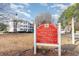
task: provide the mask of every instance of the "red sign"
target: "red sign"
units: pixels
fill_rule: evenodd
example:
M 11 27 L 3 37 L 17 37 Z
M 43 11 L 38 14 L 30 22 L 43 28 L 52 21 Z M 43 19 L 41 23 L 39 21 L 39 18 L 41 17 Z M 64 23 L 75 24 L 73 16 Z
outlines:
M 37 43 L 41 43 L 54 44 L 58 44 L 58 39 L 57 38 L 58 36 L 57 31 L 57 27 L 53 24 L 42 24 L 36 29 L 36 33 Z

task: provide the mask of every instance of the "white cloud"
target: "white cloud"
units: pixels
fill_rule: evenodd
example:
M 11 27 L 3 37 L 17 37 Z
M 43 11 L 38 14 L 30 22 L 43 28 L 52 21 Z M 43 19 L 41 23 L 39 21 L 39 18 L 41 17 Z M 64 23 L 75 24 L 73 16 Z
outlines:
M 10 8 L 16 9 L 18 7 L 14 4 L 10 4 Z
M 68 8 L 69 5 L 62 4 L 58 3 L 55 3 L 51 5 L 48 7 L 48 10 L 53 9 L 55 11 L 56 9 L 56 13 L 60 14 L 67 8 Z M 54 11 L 54 13 L 55 13 L 55 12 Z
M 57 6 L 56 5 L 52 5 L 49 7 L 53 8 Z
M 30 15 L 31 10 L 27 9 L 25 12 L 24 7 L 25 5 L 29 6 L 30 5 L 26 3 L 26 4 L 21 5 L 11 4 L 10 5 L 11 8 L 14 12 L 19 14 L 28 18 L 31 18 L 31 13 Z
M 31 5 L 28 3 L 23 3 L 24 6 L 29 7 Z
M 44 6 L 48 6 L 48 4 L 46 3 L 40 3 L 40 5 Z
M 52 14 L 52 18 L 58 19 L 59 17 L 59 15 L 57 14 Z
M 24 6 L 20 5 L 19 4 L 17 8 L 24 8 Z
M 57 6 L 58 6 L 62 9 L 68 8 L 67 7 L 67 6 L 62 4 L 58 4 Z
M 69 6 L 67 6 L 63 4 L 54 4 L 49 7 L 52 8 L 59 7 L 61 9 L 65 9 Z
M 19 5 L 13 4 L 11 2 L 10 7 L 13 9 L 23 9 L 25 7 L 23 5 Z
M 27 17 L 28 18 L 32 17 L 31 16 L 30 14 L 22 11 L 17 10 L 16 12 L 18 12 L 18 13 L 23 15 Z
M 29 9 L 26 11 L 29 13 L 32 11 Z

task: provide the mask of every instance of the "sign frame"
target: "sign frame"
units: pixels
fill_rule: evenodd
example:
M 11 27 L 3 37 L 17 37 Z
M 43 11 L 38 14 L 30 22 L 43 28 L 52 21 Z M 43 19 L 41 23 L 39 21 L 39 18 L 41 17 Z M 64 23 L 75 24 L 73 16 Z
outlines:
M 36 54 L 37 48 L 36 46 L 38 45 L 45 46 L 53 46 L 51 47 L 55 46 L 58 47 L 58 55 L 61 56 L 61 23 L 58 23 L 58 32 L 57 30 L 58 36 L 58 44 L 47 44 L 43 43 L 45 44 L 41 43 L 37 43 L 36 40 L 36 24 L 34 24 L 34 54 Z

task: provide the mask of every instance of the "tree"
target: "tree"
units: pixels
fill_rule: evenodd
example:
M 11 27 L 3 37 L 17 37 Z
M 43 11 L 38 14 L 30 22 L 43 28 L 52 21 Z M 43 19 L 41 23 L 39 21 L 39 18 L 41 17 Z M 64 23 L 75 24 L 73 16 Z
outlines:
M 5 24 L 1 23 L 0 24 L 0 31 L 6 31 L 7 30 L 7 26 Z
M 78 27 L 79 23 L 79 3 L 75 3 L 77 4 L 74 4 L 70 6 L 65 10 L 64 11 L 59 18 L 59 22 L 61 22 L 62 28 L 65 28 L 66 25 L 69 25 L 72 19 L 72 17 L 75 17 L 75 21 L 76 21 L 75 25 L 75 29 L 79 30 L 79 25 Z M 77 25 L 77 26 L 76 27 L 76 25 Z
M 35 21 L 37 28 L 40 24 L 51 23 L 51 18 L 52 20 L 51 15 L 51 14 L 47 12 L 43 13 L 41 13 L 37 16 L 36 16 Z

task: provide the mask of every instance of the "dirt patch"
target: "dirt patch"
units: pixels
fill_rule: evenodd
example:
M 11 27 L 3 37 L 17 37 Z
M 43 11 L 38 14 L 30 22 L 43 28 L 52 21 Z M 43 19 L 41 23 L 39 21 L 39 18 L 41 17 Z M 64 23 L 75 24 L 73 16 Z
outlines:
M 79 53 L 73 50 L 77 47 L 77 45 L 71 44 L 66 44 L 62 45 L 62 46 L 61 50 L 62 48 L 61 55 L 64 56 L 78 56 Z
M 29 50 L 21 51 L 10 51 L 6 52 L 8 51 L 4 52 L 0 52 L 0 55 L 3 56 L 57 56 L 58 55 L 58 51 L 53 50 L 49 49 L 37 49 L 37 53 L 38 54 L 34 55 L 33 49 L 27 49 Z
M 79 41 L 75 42 L 75 44 L 72 44 L 72 38 L 70 36 L 72 35 L 67 35 L 69 34 L 65 35 L 62 35 L 62 50 L 61 55 L 64 56 L 79 56 L 79 51 L 78 53 L 79 49 Z

